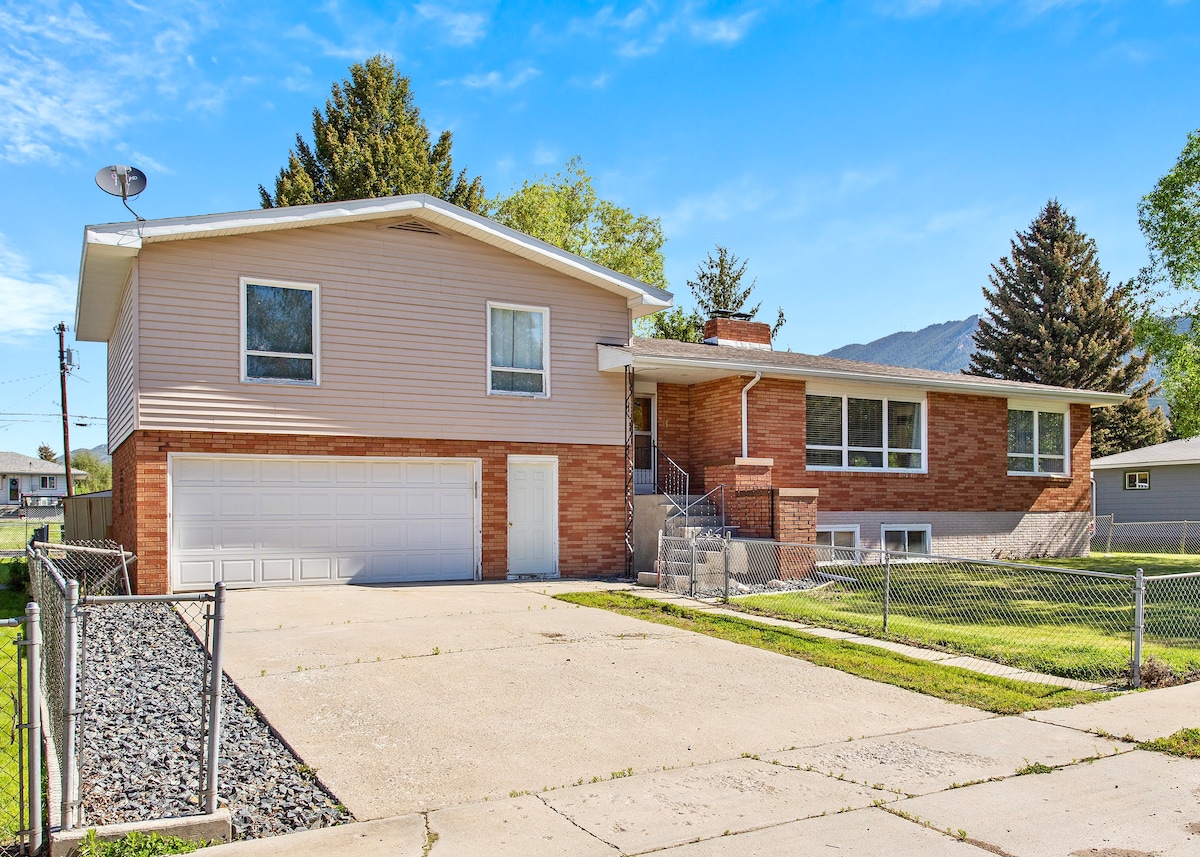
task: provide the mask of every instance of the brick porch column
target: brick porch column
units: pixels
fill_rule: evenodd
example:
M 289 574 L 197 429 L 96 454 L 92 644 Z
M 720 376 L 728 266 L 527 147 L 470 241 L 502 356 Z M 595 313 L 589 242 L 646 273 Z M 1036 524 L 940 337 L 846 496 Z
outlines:
M 784 543 L 779 546 L 779 577 L 783 579 L 807 577 L 815 568 L 815 558 L 813 552 L 807 549 L 787 547 L 790 543 L 808 545 L 815 544 L 818 500 L 819 490 L 815 488 L 779 488 L 774 491 L 775 510 L 774 515 L 775 526 L 773 536 L 776 542 Z

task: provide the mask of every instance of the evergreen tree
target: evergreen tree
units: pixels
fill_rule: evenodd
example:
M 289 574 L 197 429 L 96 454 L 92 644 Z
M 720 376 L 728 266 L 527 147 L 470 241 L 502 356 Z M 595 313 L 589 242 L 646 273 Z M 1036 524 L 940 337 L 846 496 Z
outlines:
M 754 317 L 761 307 L 761 302 L 746 310 L 745 306 L 757 283 L 756 279 L 743 289 L 741 285 L 749 260 L 741 260 L 727 248 L 717 244 L 715 258 L 710 251 L 705 260 L 698 266 L 694 280 L 689 280 L 688 285 L 695 299 L 700 317 L 706 319 L 718 314 L 744 313 Z M 779 308 L 776 322 L 771 329 L 772 338 L 776 335 L 786 321 L 782 308 Z
M 510 194 L 491 201 L 489 214 L 494 220 L 652 286 L 666 288 L 663 249 L 665 241 L 660 220 L 633 212 L 599 197 L 581 159 L 576 156 L 567 162 L 562 172 L 524 183 Z
M 966 374 L 1091 390 L 1128 393 L 1133 397 L 1123 406 L 1093 411 L 1093 429 L 1100 441 L 1095 454 L 1109 454 L 1159 442 L 1165 437 L 1166 423 L 1159 409 L 1149 410 L 1147 403 L 1155 382 L 1143 379 L 1150 357 L 1131 353 L 1135 344 L 1132 326 L 1133 282 L 1120 283 L 1110 289 L 1108 274 L 1100 269 L 1095 242 L 1079 230 L 1075 221 L 1056 200 L 1050 200 L 1026 232 L 1018 232 L 1009 255 L 994 263 L 984 295 L 990 303 L 975 335 L 976 349 Z
M 49 444 L 43 442 L 38 449 L 38 458 L 44 461 L 55 461 L 56 457 L 55 452 Z
M 262 206 L 266 208 L 417 193 L 428 193 L 475 212 L 482 212 L 487 202 L 480 177 L 469 180 L 465 169 L 454 175 L 451 152 L 452 134 L 447 129 L 434 142 L 414 102 L 408 78 L 398 73 L 393 60 L 380 53 L 363 63 L 351 65 L 349 78 L 333 85 L 323 113 L 314 107 L 312 146 L 297 133 L 295 150 L 289 151 L 288 162 L 276 178 L 274 195 L 259 185 Z

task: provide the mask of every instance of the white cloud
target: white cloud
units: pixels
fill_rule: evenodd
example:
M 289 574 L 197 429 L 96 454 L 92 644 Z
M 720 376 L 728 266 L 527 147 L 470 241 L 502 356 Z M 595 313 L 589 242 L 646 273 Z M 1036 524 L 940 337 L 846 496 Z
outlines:
M 203 3 L 190 0 L 161 3 L 150 9 L 129 3 L 89 14 L 76 4 L 65 6 L 51 0 L 35 4 L 11 4 L 0 8 L 0 31 L 6 34 L 0 45 L 0 111 L 6 118 L 0 126 L 0 159 L 14 162 L 57 161 L 64 149 L 79 148 L 112 138 L 135 117 L 150 113 L 156 100 L 192 88 L 185 80 L 189 48 L 198 31 L 212 26 Z M 153 38 L 136 38 L 137 33 L 155 33 Z
M 0 235 L 0 305 L 8 309 L 6 321 L 0 328 L 0 344 L 19 344 L 31 336 L 48 334 L 59 321 L 70 322 L 73 317 L 74 285 L 70 278 L 63 275 L 31 272 L 27 259 L 8 245 L 3 235 Z
M 499 71 L 493 71 L 483 74 L 473 74 L 465 76 L 461 82 L 469 88 L 478 89 L 490 89 L 494 91 L 511 91 L 516 89 L 539 75 L 541 71 L 532 67 L 527 67 L 522 70 L 507 77 Z
M 705 2 L 686 2 L 662 11 L 656 3 L 644 2 L 625 12 L 618 12 L 614 5 L 606 6 L 590 17 L 575 19 L 568 29 L 569 34 L 596 37 L 610 36 L 617 40 L 617 54 L 633 58 L 655 54 L 671 39 L 678 36 L 709 44 L 736 44 L 744 38 L 760 15 L 758 9 L 718 15 L 707 15 Z
M 486 34 L 488 17 L 480 12 L 463 12 L 449 9 L 439 4 L 430 2 L 422 2 L 415 5 L 414 10 L 422 20 L 430 21 L 440 26 L 444 32 L 446 41 L 456 45 L 471 45 L 483 38 Z
M 532 158 L 534 164 L 541 165 L 545 165 L 558 163 L 561 159 L 559 152 L 556 148 L 543 144 L 539 144 L 535 148 Z
M 894 17 L 909 18 L 920 17 L 948 11 L 988 6 L 1012 7 L 1030 17 L 1037 17 L 1059 9 L 1084 5 L 1105 5 L 1112 0 L 880 0 L 876 4 L 876 9 L 882 14 Z
M 708 19 L 693 19 L 688 26 L 693 36 L 704 42 L 725 43 L 731 44 L 741 41 L 748 31 L 752 23 L 758 16 L 758 11 L 750 11 L 737 16 Z
M 664 229 L 668 235 L 684 235 L 696 224 L 722 223 L 762 210 L 776 199 L 776 192 L 762 185 L 753 178 L 746 176 L 736 182 L 727 183 L 703 193 L 689 195 L 680 199 L 670 211 L 663 215 Z

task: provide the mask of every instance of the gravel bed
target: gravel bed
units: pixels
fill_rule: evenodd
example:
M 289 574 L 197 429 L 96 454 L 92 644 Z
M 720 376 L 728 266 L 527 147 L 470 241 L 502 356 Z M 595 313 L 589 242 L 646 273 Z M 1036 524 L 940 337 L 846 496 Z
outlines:
M 99 825 L 199 813 L 199 757 L 201 749 L 203 651 L 177 613 L 165 604 L 101 605 L 85 609 L 86 644 L 84 653 L 80 732 L 81 796 L 87 825 Z M 224 710 L 218 785 L 220 803 L 231 811 L 235 839 L 251 839 L 345 823 L 354 819 L 270 730 L 226 676 L 222 694 Z M 201 604 L 185 604 L 185 609 L 199 611 Z

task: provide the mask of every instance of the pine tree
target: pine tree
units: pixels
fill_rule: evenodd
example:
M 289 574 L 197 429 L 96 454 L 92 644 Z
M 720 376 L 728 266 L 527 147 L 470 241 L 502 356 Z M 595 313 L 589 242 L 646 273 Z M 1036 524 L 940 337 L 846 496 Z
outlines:
M 717 314 L 744 313 L 754 317 L 761 307 L 761 301 L 748 309 L 744 308 L 757 283 L 755 278 L 745 289 L 741 285 L 749 260 L 741 260 L 726 247 L 717 244 L 715 258 L 710 251 L 705 260 L 698 266 L 695 278 L 687 283 L 696 301 L 698 312 L 702 318 L 710 318 Z M 782 308 L 779 308 L 776 322 L 770 331 L 773 338 L 786 321 Z
M 392 59 L 380 53 L 363 63 L 351 65 L 349 78 L 333 85 L 323 113 L 314 108 L 312 146 L 297 133 L 295 150 L 289 151 L 288 162 L 276 178 L 274 196 L 259 185 L 262 207 L 266 208 L 417 193 L 427 193 L 478 213 L 487 206 L 481 178 L 468 179 L 465 169 L 454 175 L 452 160 L 452 133 L 444 130 L 435 143 L 414 102 L 408 78 L 398 72 Z
M 1011 242 L 1011 253 L 994 264 L 984 293 L 989 305 L 975 335 L 976 349 L 966 374 L 1090 390 L 1129 393 L 1132 399 L 1123 406 L 1093 411 L 1094 453 L 1107 454 L 1161 442 L 1167 426 L 1160 409 L 1149 410 L 1147 400 L 1154 390 L 1153 379 L 1143 380 L 1150 356 L 1133 354 L 1133 281 L 1109 287 L 1109 275 L 1100 269 L 1095 242 L 1079 230 L 1075 221 L 1056 200 L 1050 200 L 1032 224 Z
M 50 445 L 43 442 L 38 449 L 38 456 L 40 460 L 47 461 L 55 461 L 56 455 L 54 451 Z

